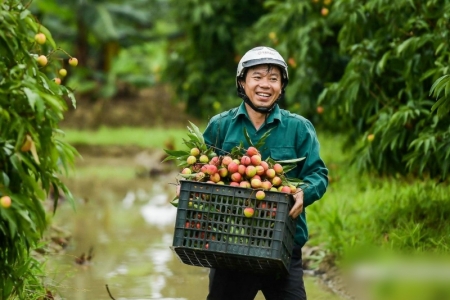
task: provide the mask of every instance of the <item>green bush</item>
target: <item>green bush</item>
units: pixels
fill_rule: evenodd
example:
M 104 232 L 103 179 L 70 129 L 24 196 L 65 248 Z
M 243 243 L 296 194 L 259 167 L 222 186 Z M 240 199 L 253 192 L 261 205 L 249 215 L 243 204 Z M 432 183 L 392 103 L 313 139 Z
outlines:
M 429 95 L 433 83 L 442 76 L 448 74 L 450 46 L 448 42 L 449 32 L 450 1 L 415 1 L 403 0 L 393 1 L 377 0 L 359 1 L 335 0 L 330 10 L 330 18 L 339 19 L 341 24 L 338 37 L 341 53 L 350 57 L 349 62 L 341 79 L 325 88 L 321 96 L 321 101 L 335 110 L 340 118 L 333 121 L 344 123 L 350 135 L 349 142 L 359 146 L 354 160 L 363 171 L 374 170 L 381 174 L 414 174 L 418 176 L 429 176 L 444 180 L 448 176 L 450 149 L 450 119 L 441 108 L 440 116 L 430 112 L 436 100 Z
M 1 1 L 0 8 L 0 171 L 0 197 L 11 197 L 12 203 L 10 207 L 0 205 L 0 299 L 16 298 L 25 299 L 34 299 L 46 293 L 40 275 L 42 275 L 40 263 L 31 256 L 31 251 L 37 247 L 47 226 L 46 215 L 43 204 L 51 190 L 57 199 L 60 190 L 71 200 L 71 194 L 59 178 L 60 171 L 71 166 L 77 151 L 57 137 L 63 133 L 58 128 L 58 124 L 63 118 L 63 113 L 67 108 L 66 101 L 76 102 L 71 91 L 65 87 L 54 82 L 53 78 L 60 65 L 57 59 L 53 60 L 57 49 L 50 32 L 36 21 L 35 17 L 17 0 Z M 34 36 L 39 32 L 45 33 L 47 42 L 42 45 L 35 43 Z M 48 65 L 44 67 L 39 66 L 36 60 L 37 55 L 46 55 L 49 61 Z

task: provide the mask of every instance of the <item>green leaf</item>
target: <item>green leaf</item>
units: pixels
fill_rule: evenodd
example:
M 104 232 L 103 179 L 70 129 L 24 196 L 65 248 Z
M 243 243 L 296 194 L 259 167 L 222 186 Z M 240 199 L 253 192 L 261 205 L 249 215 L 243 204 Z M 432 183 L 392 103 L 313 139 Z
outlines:
M 191 149 L 198 146 L 199 142 L 198 141 L 188 140 L 187 140 L 184 138 L 182 139 L 184 144 L 185 144 L 187 148 Z M 201 145 L 200 148 L 202 148 Z
M 284 173 L 287 173 L 297 167 L 297 165 L 293 165 L 289 164 L 290 165 L 284 165 L 283 168 Z
M 28 10 L 23 10 L 20 14 L 20 19 L 22 19 L 22 20 L 26 18 L 27 16 L 31 15 L 31 12 Z
M 199 129 L 195 124 L 190 121 L 189 122 L 190 126 L 191 124 L 191 128 L 188 127 L 188 129 L 190 129 L 197 137 L 199 142 L 203 144 L 205 143 L 202 132 Z
M 8 209 L 9 210 L 1 209 L 0 208 L 0 213 L 1 219 L 7 220 L 7 221 L 9 225 L 9 234 L 11 238 L 15 236 L 17 232 L 17 224 L 14 216 L 12 210 Z
M 196 134 L 189 132 L 188 134 L 187 132 L 187 136 L 191 139 L 189 140 L 193 141 L 197 143 L 201 141 L 200 140 Z
M 439 107 L 437 112 L 438 116 L 438 117 L 442 118 L 450 112 L 450 101 L 447 101 L 447 105 L 442 105 Z M 448 98 L 447 100 L 449 100 Z
M 117 40 L 119 36 L 117 31 L 114 25 L 113 17 L 107 9 L 105 5 L 100 4 L 95 6 L 96 12 L 97 12 L 95 20 L 90 20 L 93 21 L 93 29 L 96 34 L 96 36 L 104 41 L 111 40 Z
M 53 204 L 53 215 L 55 215 L 59 200 L 60 195 L 59 193 L 59 189 L 56 183 L 52 183 L 53 193 L 54 193 L 53 196 L 54 203 Z
M 191 179 L 196 177 L 198 175 L 196 174 L 185 174 L 179 173 L 179 177 L 180 176 L 187 179 Z
M 268 157 L 265 161 L 270 165 L 275 165 L 273 164 L 278 163 L 270 157 Z
M 69 189 L 68 188 L 68 187 L 63 184 L 57 178 L 58 185 L 61 189 L 64 195 L 66 200 L 70 203 L 73 210 L 76 211 L 76 208 L 74 199 L 73 195 Z
M 446 43 L 442 42 L 444 43 L 442 43 L 437 47 L 435 51 L 435 55 L 438 55 L 441 50 L 448 44 Z
M 189 151 L 175 150 L 164 149 L 164 151 L 168 154 L 172 156 L 175 156 L 176 157 L 189 155 Z
M 303 183 L 304 181 L 298 178 L 288 178 L 286 179 L 290 182 L 296 183 L 294 185 L 298 186 L 298 185 Z
M 30 89 L 26 87 L 24 87 L 23 90 L 27 97 L 29 104 L 33 111 L 35 110 L 35 104 L 36 102 L 39 98 L 38 94 L 33 91 Z
M 258 150 L 259 149 L 264 145 L 266 140 L 270 135 L 271 133 L 274 129 L 275 128 L 269 128 L 271 129 L 267 130 L 256 144 L 255 146 Z
M 422 81 L 437 73 L 439 69 L 433 68 L 428 70 L 420 77 L 420 81 Z
M 384 70 L 386 64 L 391 54 L 391 51 L 386 51 L 380 60 L 377 65 L 377 74 L 379 74 L 380 75 Z
M 450 75 L 444 75 L 436 80 L 433 84 L 430 90 L 429 96 L 434 95 L 436 97 L 440 94 L 440 90 L 439 88 L 442 84 L 443 80 L 449 77 Z M 445 82 L 444 83 L 445 85 Z
M 2 175 L 2 181 L 4 186 L 9 187 L 10 180 L 8 176 L 5 172 L 2 171 L 1 173 Z
M 71 101 L 72 107 L 75 108 L 76 108 L 76 101 L 74 93 L 68 88 L 64 86 L 61 86 L 61 89 L 63 89 L 65 93 L 69 98 Z
M 283 164 L 296 163 L 304 160 L 306 158 L 304 157 L 300 158 L 287 160 L 277 161 L 275 161 L 281 164 Z
M 253 144 L 246 128 L 247 127 L 243 127 L 243 130 L 244 136 L 247 142 L 250 146 L 253 146 Z
M 180 198 L 176 197 L 169 203 L 171 204 L 175 207 L 178 207 L 179 201 L 179 199 Z
M 412 38 L 408 38 L 410 39 L 407 39 L 401 44 L 397 47 L 397 53 L 400 54 L 404 51 L 409 47 L 411 43 L 416 42 L 416 39 Z
M 447 80 L 447 82 L 445 86 L 445 89 L 444 96 L 447 97 L 449 96 L 450 88 L 450 80 Z
M 447 99 L 444 97 L 442 97 L 432 106 L 431 111 L 435 111 L 437 109 L 445 102 L 446 102 Z
M 38 24 L 35 22 L 32 16 L 30 16 L 24 19 L 24 20 L 27 24 L 31 28 L 33 32 L 37 33 Z
M 178 160 L 178 156 L 168 156 L 162 160 L 161 163 L 166 162 L 172 160 Z

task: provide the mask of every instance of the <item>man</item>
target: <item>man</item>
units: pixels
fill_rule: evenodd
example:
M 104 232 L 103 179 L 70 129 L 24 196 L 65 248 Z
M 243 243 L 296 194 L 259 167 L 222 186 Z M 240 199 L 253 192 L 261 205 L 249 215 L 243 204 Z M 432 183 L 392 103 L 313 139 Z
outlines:
M 253 299 L 260 289 L 267 300 L 291 300 L 306 299 L 306 293 L 304 288 L 301 249 L 306 242 L 308 237 L 305 208 L 322 197 L 326 190 L 328 183 L 328 171 L 319 154 L 319 144 L 314 127 L 307 119 L 279 108 L 277 102 L 283 97 L 288 81 L 288 74 L 287 65 L 282 57 L 276 50 L 266 47 L 256 47 L 247 52 L 238 63 L 236 81 L 237 93 L 244 101 L 240 106 L 212 117 L 204 133 L 205 143 L 227 152 L 242 142 L 248 147 L 242 130 L 245 127 L 254 145 L 268 130 L 273 129 L 260 150 L 263 159 L 270 157 L 277 161 L 306 157 L 295 168 L 287 173 L 288 178 L 300 178 L 304 183 L 299 186 L 294 197 L 295 203 L 290 212 L 290 217 L 297 218 L 297 223 L 294 248 L 288 275 L 280 278 L 277 274 L 265 275 L 258 275 L 221 269 L 210 269 L 210 279 L 208 300 L 248 300 Z

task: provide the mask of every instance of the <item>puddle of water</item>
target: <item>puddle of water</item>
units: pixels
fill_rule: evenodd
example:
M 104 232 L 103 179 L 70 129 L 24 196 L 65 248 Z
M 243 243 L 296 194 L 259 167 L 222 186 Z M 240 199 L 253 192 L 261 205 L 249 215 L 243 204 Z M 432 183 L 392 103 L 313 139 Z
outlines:
M 208 269 L 190 266 L 181 263 L 170 249 L 173 237 L 173 226 L 176 216 L 176 209 L 168 202 L 174 197 L 175 189 L 169 183 L 175 182 L 175 173 L 156 178 L 138 178 L 131 175 L 133 171 L 127 161 L 116 163 L 112 168 L 100 159 L 78 167 L 77 175 L 68 180 L 67 184 L 76 199 L 76 211 L 67 203 L 62 202 L 52 222 L 72 233 L 72 237 L 64 253 L 48 260 L 47 269 L 50 273 L 49 287 L 57 292 L 61 299 L 75 300 L 110 299 L 106 286 L 107 285 L 111 294 L 116 300 L 135 299 L 176 299 L 197 300 L 206 298 L 208 283 Z M 308 292 L 311 299 L 340 299 L 319 286 L 314 278 L 305 278 Z M 93 256 L 89 265 L 77 265 L 74 260 L 84 254 L 88 254 L 91 247 Z M 260 292 L 256 299 L 265 299 Z

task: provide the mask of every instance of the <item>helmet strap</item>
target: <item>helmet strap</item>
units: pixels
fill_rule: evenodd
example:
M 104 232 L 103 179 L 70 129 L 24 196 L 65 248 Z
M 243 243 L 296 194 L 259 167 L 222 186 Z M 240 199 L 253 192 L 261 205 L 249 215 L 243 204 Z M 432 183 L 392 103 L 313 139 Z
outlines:
M 278 102 L 283 97 L 284 93 L 281 93 L 279 97 L 274 101 L 270 107 L 261 107 L 255 106 L 246 94 L 243 89 L 242 86 L 241 87 L 239 83 L 238 94 L 238 96 L 243 99 L 245 103 L 249 105 L 252 109 L 259 113 L 265 114 L 269 114 L 275 107 L 275 106 Z
M 276 104 L 283 98 L 284 94 L 284 88 L 282 91 L 280 95 L 269 107 L 263 107 L 254 105 L 252 101 L 248 97 L 241 85 L 239 84 L 238 92 L 238 96 L 242 98 L 246 104 L 247 103 L 254 111 L 264 114 L 268 114 L 274 109 Z

